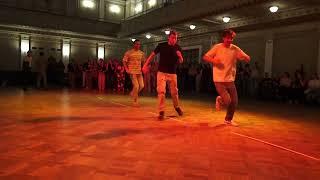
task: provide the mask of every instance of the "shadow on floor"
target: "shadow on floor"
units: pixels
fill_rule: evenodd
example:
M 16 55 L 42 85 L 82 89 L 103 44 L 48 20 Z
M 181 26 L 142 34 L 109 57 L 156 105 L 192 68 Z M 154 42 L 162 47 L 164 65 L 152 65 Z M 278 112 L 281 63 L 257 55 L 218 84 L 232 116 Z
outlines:
M 214 126 L 202 125 L 198 127 L 175 126 L 154 128 L 156 127 L 151 128 L 139 129 L 126 128 L 120 129 L 112 129 L 103 133 L 99 133 L 87 136 L 87 138 L 91 139 L 100 140 L 115 138 L 123 136 L 127 136 L 140 134 L 157 139 L 161 139 L 172 138 L 178 136 L 182 136 L 186 134 L 191 134 L 201 132 L 208 132 L 213 133 L 218 131 L 216 130 L 224 129 L 227 127 L 229 127 L 224 124 L 219 124 Z
M 53 117 L 43 117 L 26 120 L 23 120 L 24 123 L 44 123 L 54 121 L 90 121 L 95 120 L 93 121 L 106 120 L 112 120 L 112 118 L 111 116 L 95 117 L 89 117 L 71 116 L 57 116 Z

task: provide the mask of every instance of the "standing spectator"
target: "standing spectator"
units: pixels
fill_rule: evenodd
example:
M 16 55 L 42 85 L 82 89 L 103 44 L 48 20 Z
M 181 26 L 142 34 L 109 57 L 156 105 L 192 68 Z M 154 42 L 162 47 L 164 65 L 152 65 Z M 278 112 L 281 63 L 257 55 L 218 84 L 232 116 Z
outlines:
M 197 69 L 196 64 L 190 64 L 188 71 L 188 79 L 189 89 L 192 93 L 196 92 L 196 81 Z
M 64 85 L 65 81 L 64 83 L 65 77 L 65 72 L 64 74 L 65 66 L 61 58 L 60 60 L 57 64 L 57 72 L 56 70 L 57 76 L 57 80 L 60 85 Z
M 89 60 L 83 64 L 82 69 L 82 87 L 85 88 L 87 87 L 87 81 L 86 83 L 87 78 L 87 74 L 89 69 Z
M 253 67 L 252 70 L 251 77 L 252 81 L 251 88 L 251 92 L 253 96 L 257 96 L 259 83 L 260 79 L 260 68 L 258 62 L 255 62 Z
M 117 63 L 115 70 L 116 83 L 115 90 L 116 92 L 120 93 L 124 93 L 124 89 L 125 77 L 125 70 L 124 66 L 120 63 Z
M 196 92 L 199 93 L 201 88 L 201 82 L 203 69 L 201 65 L 199 64 L 197 68 L 196 81 L 195 85 L 196 87 Z
M 23 90 L 27 90 L 28 85 L 31 83 L 32 79 L 32 75 L 31 71 L 32 65 L 32 51 L 29 50 L 27 53 L 26 57 L 24 57 L 22 65 L 22 69 L 23 83 Z
M 75 66 L 74 61 L 75 60 L 71 59 L 67 67 L 68 75 L 69 85 L 73 90 L 75 87 Z
M 251 76 L 252 70 L 251 72 L 250 64 L 248 63 L 246 64 L 245 65 L 243 76 L 243 94 L 246 96 L 252 95 L 250 94 L 251 80 Z
M 47 64 L 47 59 L 45 59 L 44 54 L 45 53 L 41 52 L 39 53 L 39 57 L 36 63 L 37 63 L 37 88 L 40 88 L 41 80 L 43 81 L 43 85 L 44 89 L 47 89 L 47 66 L 48 62 Z
M 115 75 L 115 68 L 113 64 L 113 61 L 110 59 L 107 63 L 107 70 L 106 74 L 107 84 L 107 88 L 109 88 L 111 90 L 115 89 L 114 88 L 114 84 L 116 83 L 114 83 L 116 78 Z
M 104 92 L 105 88 L 105 77 L 106 67 L 103 59 L 99 59 L 98 68 L 98 88 L 99 92 Z

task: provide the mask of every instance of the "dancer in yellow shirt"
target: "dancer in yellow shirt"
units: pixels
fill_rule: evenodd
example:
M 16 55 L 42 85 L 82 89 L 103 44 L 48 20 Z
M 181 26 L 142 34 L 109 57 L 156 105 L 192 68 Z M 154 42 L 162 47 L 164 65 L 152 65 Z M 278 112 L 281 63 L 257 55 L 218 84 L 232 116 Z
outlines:
M 133 88 L 130 94 L 132 96 L 133 100 L 133 104 L 134 106 L 138 106 L 138 95 L 140 91 L 144 88 L 143 75 L 142 77 L 141 67 L 145 60 L 145 56 L 144 52 L 140 50 L 141 45 L 140 40 L 135 40 L 133 44 L 133 48 L 127 51 L 124 56 L 123 58 L 123 62 L 126 72 L 131 75 L 130 76 L 132 81 Z

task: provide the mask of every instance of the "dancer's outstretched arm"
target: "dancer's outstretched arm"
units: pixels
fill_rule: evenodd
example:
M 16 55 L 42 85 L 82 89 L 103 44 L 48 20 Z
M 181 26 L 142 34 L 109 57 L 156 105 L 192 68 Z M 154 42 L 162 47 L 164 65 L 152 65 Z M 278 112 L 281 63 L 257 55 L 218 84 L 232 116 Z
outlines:
M 152 52 L 147 59 L 144 65 L 143 66 L 142 71 L 145 75 L 149 70 L 149 65 L 151 61 L 152 61 L 156 54 L 153 52 Z

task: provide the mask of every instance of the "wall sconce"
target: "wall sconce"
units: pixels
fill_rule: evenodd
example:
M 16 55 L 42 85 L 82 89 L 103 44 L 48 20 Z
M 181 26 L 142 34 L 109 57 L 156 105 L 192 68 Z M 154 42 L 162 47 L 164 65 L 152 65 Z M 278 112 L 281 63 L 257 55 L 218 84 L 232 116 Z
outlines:
M 103 44 L 99 45 L 98 46 L 98 59 L 104 59 L 105 53 L 105 49 Z
M 62 51 L 62 55 L 64 59 L 68 60 L 70 55 L 70 41 L 63 41 Z

